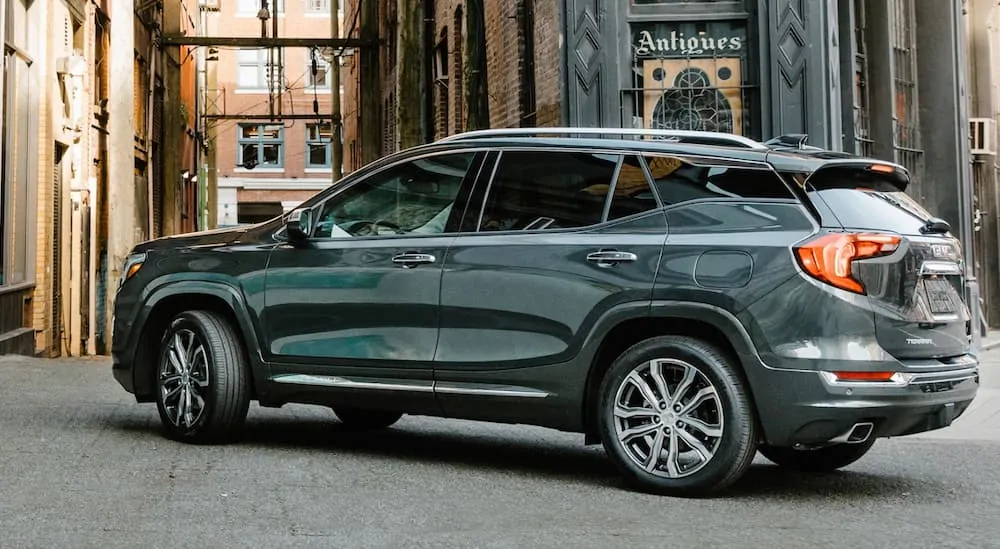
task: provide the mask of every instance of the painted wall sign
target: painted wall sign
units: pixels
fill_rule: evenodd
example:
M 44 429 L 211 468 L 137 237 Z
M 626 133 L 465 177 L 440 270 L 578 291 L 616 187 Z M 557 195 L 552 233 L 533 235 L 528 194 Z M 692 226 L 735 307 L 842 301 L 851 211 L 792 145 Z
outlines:
M 744 37 L 739 35 L 721 36 L 714 36 L 704 31 L 691 35 L 674 29 L 664 36 L 658 36 L 647 30 L 641 30 L 636 34 L 634 47 L 637 54 L 641 56 L 661 54 L 700 55 L 708 53 L 721 53 L 742 51 L 744 45 Z

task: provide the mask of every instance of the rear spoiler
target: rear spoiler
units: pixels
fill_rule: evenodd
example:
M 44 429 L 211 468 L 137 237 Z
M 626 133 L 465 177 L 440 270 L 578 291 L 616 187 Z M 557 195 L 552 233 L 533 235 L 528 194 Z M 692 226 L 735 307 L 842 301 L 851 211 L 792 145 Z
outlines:
M 883 160 L 861 157 L 845 152 L 828 150 L 805 144 L 808 138 L 807 134 L 789 134 L 776 137 L 763 143 L 771 150 L 777 152 L 788 152 L 821 161 L 818 166 L 807 178 L 804 183 L 811 190 L 823 190 L 835 188 L 865 188 L 884 191 L 905 191 L 910 181 L 909 172 L 901 165 Z
M 854 158 L 830 161 L 817 168 L 805 181 L 805 185 L 813 190 L 822 190 L 838 188 L 861 188 L 879 191 L 905 191 L 909 184 L 910 178 L 906 169 L 896 164 L 873 159 Z

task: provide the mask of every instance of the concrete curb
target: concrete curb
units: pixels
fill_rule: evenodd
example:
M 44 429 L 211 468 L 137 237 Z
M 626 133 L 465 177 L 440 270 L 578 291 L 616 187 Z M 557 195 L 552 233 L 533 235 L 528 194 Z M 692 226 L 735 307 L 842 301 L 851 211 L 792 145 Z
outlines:
M 996 339 L 998 340 L 994 340 L 987 342 L 982 342 L 980 347 L 982 351 L 987 351 L 996 348 L 1000 347 L 1000 339 Z

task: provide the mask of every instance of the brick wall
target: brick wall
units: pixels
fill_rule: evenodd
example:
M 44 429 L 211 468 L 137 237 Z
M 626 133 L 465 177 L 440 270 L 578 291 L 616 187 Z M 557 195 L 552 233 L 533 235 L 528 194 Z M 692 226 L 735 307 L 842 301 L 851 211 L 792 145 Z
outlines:
M 502 2 L 485 1 L 488 87 L 490 99 L 490 126 L 494 128 L 518 127 L 520 119 L 520 99 L 522 84 L 520 77 L 521 58 L 524 50 L 523 43 L 519 36 L 517 13 L 520 5 L 524 0 Z
M 342 114 L 343 136 L 344 174 L 348 173 L 357 169 L 360 163 L 360 136 L 358 131 L 359 119 L 358 101 L 359 95 L 359 78 L 358 61 L 359 55 L 355 55 L 347 58 L 341 76 L 341 83 L 344 89 L 341 108 Z M 341 29 L 341 33 L 345 36 L 357 37 L 359 33 L 358 28 L 359 24 L 354 23 L 358 6 L 358 0 L 341 0 L 344 17 L 344 25 Z
M 535 54 L 536 126 L 562 126 L 562 112 L 561 105 L 563 84 L 560 67 L 560 51 L 559 38 L 562 33 L 562 17 L 558 3 L 550 0 L 526 0 L 534 2 L 535 36 Z
M 561 14 L 558 2 L 551 0 L 484 0 L 486 35 L 490 127 L 516 127 L 522 125 L 522 119 L 534 114 L 536 126 L 556 126 L 562 123 L 562 87 L 560 61 Z M 447 78 L 431 84 L 433 112 L 428 115 L 435 139 L 464 130 L 468 113 L 465 101 L 465 71 L 467 64 L 465 56 L 466 0 L 435 0 L 425 4 L 434 22 L 431 51 L 426 52 L 428 62 L 432 68 L 438 46 L 443 41 L 447 48 Z M 395 111 L 401 102 L 394 95 L 395 86 L 394 57 L 388 44 L 396 44 L 395 37 L 383 36 L 380 57 L 381 100 L 377 110 L 384 113 L 382 130 L 384 155 L 395 138 Z M 359 123 L 359 71 L 356 58 L 344 73 L 345 151 L 349 171 L 359 166 L 352 158 L 352 148 L 360 148 Z M 533 31 L 534 53 L 532 79 L 525 78 L 525 36 L 520 27 L 528 1 L 533 9 Z M 378 0 L 380 18 L 380 33 L 395 32 L 395 0 Z M 533 79 L 535 112 L 528 112 L 522 97 L 523 87 Z M 359 0 L 345 0 L 345 20 L 350 22 Z

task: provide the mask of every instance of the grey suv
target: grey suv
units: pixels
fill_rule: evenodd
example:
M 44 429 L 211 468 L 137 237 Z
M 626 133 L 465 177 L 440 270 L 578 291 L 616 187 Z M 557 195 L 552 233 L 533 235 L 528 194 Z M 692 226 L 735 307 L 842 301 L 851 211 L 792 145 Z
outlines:
M 844 467 L 863 456 L 877 439 L 946 427 L 968 407 L 980 385 L 965 297 L 963 254 L 946 221 L 935 218 L 904 193 L 909 174 L 896 164 L 813 148 L 800 136 L 785 136 L 765 143 L 719 133 L 609 129 L 551 128 L 474 131 L 394 154 L 365 167 L 278 219 L 248 227 L 158 239 L 137 246 L 125 262 L 114 309 L 113 377 L 140 402 L 155 402 L 169 437 L 199 443 L 223 441 L 241 430 L 251 399 L 268 408 L 300 402 L 330 407 L 347 427 L 384 429 L 406 414 L 537 425 L 584 434 L 586 444 L 602 443 L 609 457 L 636 488 L 671 495 L 706 495 L 728 486 L 742 475 L 758 452 L 780 466 L 816 472 Z

